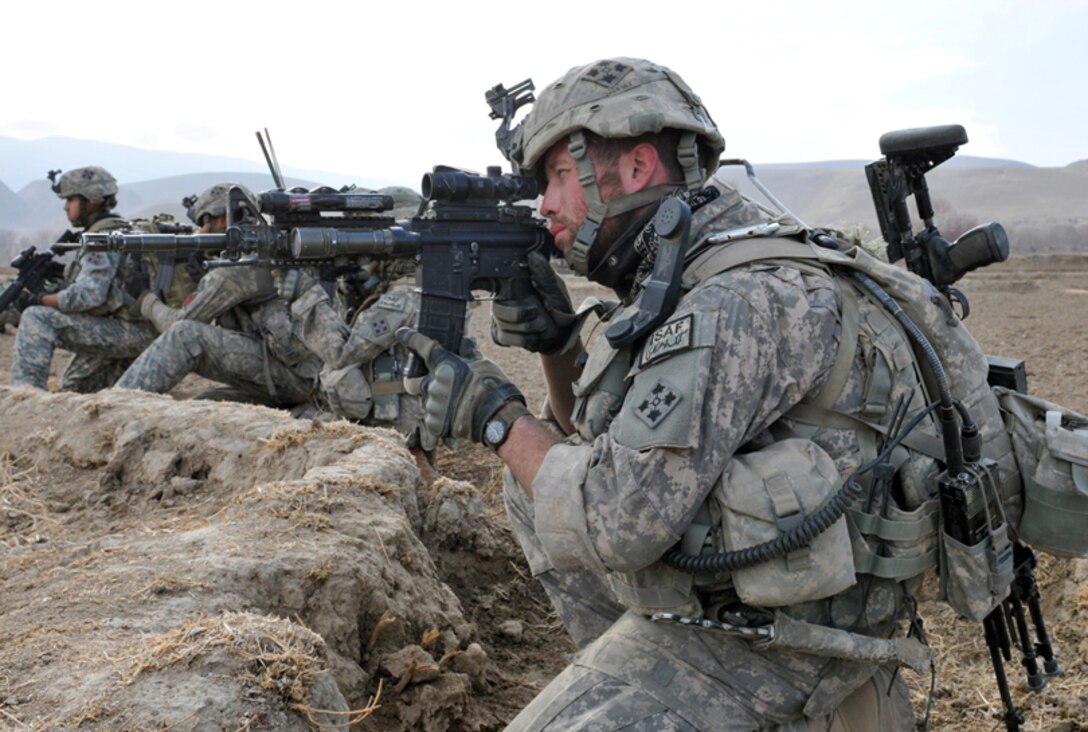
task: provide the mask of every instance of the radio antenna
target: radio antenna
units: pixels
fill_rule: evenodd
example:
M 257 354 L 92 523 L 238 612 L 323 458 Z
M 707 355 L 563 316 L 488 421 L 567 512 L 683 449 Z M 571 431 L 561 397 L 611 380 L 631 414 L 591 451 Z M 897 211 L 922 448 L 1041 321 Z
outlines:
M 274 150 L 268 129 L 265 127 L 263 137 L 261 132 L 257 130 L 256 135 L 276 186 L 278 190 L 282 191 L 286 190 L 285 183 Z

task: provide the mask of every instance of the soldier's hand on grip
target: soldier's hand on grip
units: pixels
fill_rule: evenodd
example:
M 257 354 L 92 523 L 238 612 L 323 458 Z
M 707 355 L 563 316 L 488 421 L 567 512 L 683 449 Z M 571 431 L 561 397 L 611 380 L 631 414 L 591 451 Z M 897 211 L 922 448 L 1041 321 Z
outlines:
M 422 382 L 422 396 L 425 415 L 424 424 L 428 431 L 437 437 L 467 437 L 477 442 L 482 442 L 484 426 L 509 401 L 525 402 L 524 396 L 508 379 L 497 365 L 487 359 L 467 360 L 446 350 L 435 341 L 410 328 L 402 328 L 396 332 L 397 338 L 424 361 L 430 374 Z
M 16 303 L 16 307 L 19 312 L 21 312 L 27 308 L 33 306 L 41 305 L 42 294 L 38 293 L 32 293 L 28 291 L 24 291 L 17 296 Z
M 544 255 L 538 252 L 528 254 L 528 265 L 535 292 L 530 296 L 516 300 L 494 301 L 492 307 L 491 336 L 497 345 L 519 347 L 536 353 L 554 353 L 565 347 L 570 339 L 572 330 L 577 320 L 565 285 Z
M 124 273 L 123 282 L 123 289 L 126 294 L 134 300 L 138 301 L 142 295 L 151 290 L 151 278 L 147 263 L 140 262 L 128 267 Z

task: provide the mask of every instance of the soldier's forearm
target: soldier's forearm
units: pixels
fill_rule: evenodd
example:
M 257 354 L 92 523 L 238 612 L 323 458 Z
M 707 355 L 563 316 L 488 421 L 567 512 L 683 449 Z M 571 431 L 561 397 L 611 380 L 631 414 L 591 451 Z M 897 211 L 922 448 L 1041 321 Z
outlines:
M 550 409 L 558 424 L 566 434 L 571 434 L 575 431 L 571 419 L 575 399 L 571 384 L 579 377 L 581 369 L 576 365 L 575 358 L 585 349 L 580 338 L 565 354 L 541 354 L 541 363 L 545 378 Z
M 506 442 L 499 447 L 498 453 L 531 500 L 533 497 L 532 484 L 549 449 L 559 442 L 555 435 L 543 424 L 528 414 L 517 419 L 511 426 L 511 430 Z

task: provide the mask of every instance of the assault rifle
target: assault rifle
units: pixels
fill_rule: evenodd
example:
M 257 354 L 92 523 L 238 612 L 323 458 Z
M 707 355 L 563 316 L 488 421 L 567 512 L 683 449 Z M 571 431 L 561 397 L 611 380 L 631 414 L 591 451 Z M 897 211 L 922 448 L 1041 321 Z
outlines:
M 540 184 L 533 178 L 502 174 L 497 167 L 488 168 L 486 176 L 444 166 L 437 166 L 423 177 L 421 191 L 424 200 L 419 214 L 404 225 L 375 230 L 299 227 L 291 235 L 291 255 L 298 263 L 359 258 L 413 258 L 418 262 L 417 281 L 423 295 L 417 328 L 448 350 L 457 354 L 463 337 L 467 305 L 474 290 L 487 290 L 501 299 L 519 299 L 533 292 L 526 258 L 531 251 L 551 254 L 555 245 L 544 221 L 534 215 L 530 207 L 514 203 L 537 197 Z
M 325 185 L 309 191 L 294 189 L 287 191 L 272 190 L 259 193 L 253 201 L 241 187 L 233 186 L 228 191 L 227 228 L 223 233 L 186 235 L 165 233 L 150 234 L 117 232 L 84 234 L 81 241 L 88 251 L 111 251 L 133 253 L 174 254 L 197 251 L 218 254 L 230 262 L 239 263 L 243 255 L 253 254 L 263 262 L 274 264 L 290 257 L 290 238 L 292 230 L 301 226 L 333 226 L 346 229 L 375 229 L 394 225 L 393 217 L 380 215 L 394 208 L 393 198 L 387 195 L 358 192 L 349 188 L 338 191 Z
M 865 169 L 883 238 L 887 243 L 888 260 L 893 263 L 903 259 L 908 269 L 931 282 L 952 301 L 962 303 L 965 318 L 970 310 L 964 294 L 951 286 L 969 271 L 1007 259 L 1009 252 L 1008 237 L 1000 223 L 986 223 L 969 230 L 952 243 L 942 237 L 934 222 L 934 211 L 925 177 L 927 172 L 954 156 L 959 146 L 968 142 L 964 128 L 958 124 L 887 132 L 879 138 L 879 146 L 884 158 L 869 164 Z M 912 194 L 924 227 L 920 232 L 914 232 L 907 201 Z
M 878 140 L 884 158 L 865 167 L 890 262 L 903 259 L 908 269 L 936 286 L 952 302 L 960 302 L 965 318 L 970 308 L 962 292 L 950 286 L 971 270 L 1007 259 L 1009 252 L 1008 238 L 1001 224 L 991 222 L 973 228 L 951 243 L 939 234 L 924 174 L 954 155 L 959 146 L 968 142 L 963 126 L 952 125 L 888 132 Z M 1062 673 L 1043 616 L 1034 570 L 1037 562 L 1033 549 L 1016 540 L 991 560 L 1010 569 L 1013 577 L 1007 597 L 981 621 L 1004 710 L 1000 718 L 1009 732 L 1017 732 L 1025 718 L 1013 701 L 1004 664 L 1011 660 L 1014 645 L 1019 651 L 1029 691 L 1038 692 L 1046 686 L 1046 677 Z M 937 480 L 944 532 L 966 545 L 976 545 L 992 528 L 988 504 L 991 500 L 978 476 L 989 472 L 991 484 L 996 479 L 994 463 L 980 458 L 978 431 L 964 412 L 961 440 L 954 440 L 955 422 L 942 420 L 942 435 L 946 441 L 947 469 Z M 990 357 L 989 381 L 1027 392 L 1022 361 Z M 906 200 L 912 194 L 925 228 L 914 233 Z
M 0 295 L 0 313 L 14 306 L 20 294 L 24 291 L 33 294 L 42 294 L 49 283 L 59 283 L 63 281 L 64 267 L 60 262 L 55 261 L 56 257 L 79 248 L 79 235 L 67 229 L 50 248 L 40 252 L 33 246 L 26 248 L 12 260 L 11 266 L 18 270 L 18 276 Z

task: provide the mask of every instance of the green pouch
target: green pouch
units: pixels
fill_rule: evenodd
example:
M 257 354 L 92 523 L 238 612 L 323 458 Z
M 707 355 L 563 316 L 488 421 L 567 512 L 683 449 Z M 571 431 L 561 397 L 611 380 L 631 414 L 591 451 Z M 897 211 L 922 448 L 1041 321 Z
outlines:
M 736 551 L 776 539 L 818 509 L 842 487 L 842 480 L 830 456 L 814 442 L 802 439 L 787 439 L 755 452 L 733 456 L 711 495 L 721 513 L 721 538 L 725 551 Z M 830 597 L 855 584 L 854 559 L 846 518 L 840 518 L 808 546 L 776 559 L 732 572 L 733 585 L 740 599 L 747 604 L 766 607 L 783 606 Z
M 1039 550 L 1061 557 L 1088 557 L 1088 418 L 1044 400 L 998 387 L 994 390 L 998 397 L 1024 483 L 1025 498 L 1023 516 L 1017 531 L 1021 540 Z
M 1008 594 L 1013 576 L 1012 547 L 1006 523 L 1001 522 L 988 537 L 969 547 L 941 531 L 941 597 L 962 616 L 971 620 L 980 621 L 1002 602 Z

